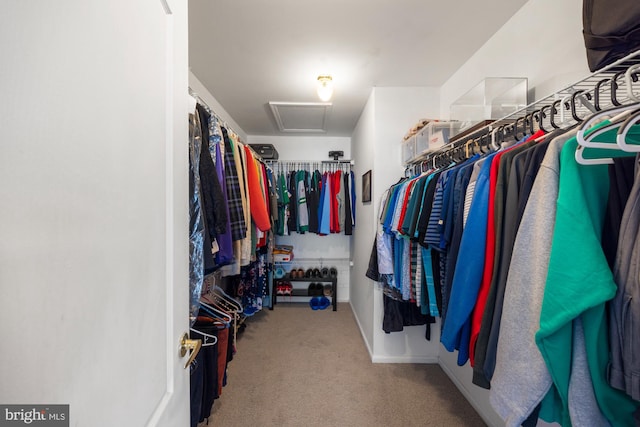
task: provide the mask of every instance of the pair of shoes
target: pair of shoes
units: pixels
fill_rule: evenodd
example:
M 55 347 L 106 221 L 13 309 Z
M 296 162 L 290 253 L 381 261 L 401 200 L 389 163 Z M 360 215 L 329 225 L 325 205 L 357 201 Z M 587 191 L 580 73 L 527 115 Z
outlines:
M 308 288 L 308 295 L 311 296 L 322 296 L 323 294 L 323 287 L 322 283 L 311 283 Z
M 321 273 L 319 269 L 317 268 L 309 268 L 305 273 L 305 278 L 319 278 L 321 277 Z
M 290 278 L 304 278 L 305 276 L 305 271 L 301 268 L 297 268 L 299 269 L 292 269 L 289 274 Z
M 323 310 L 327 308 L 331 305 L 331 303 L 328 298 L 327 298 L 323 296 L 321 297 L 314 297 L 309 301 L 310 307 L 314 310 Z
M 337 274 L 337 270 L 335 267 L 331 267 L 330 269 L 325 267 L 325 268 L 322 269 L 321 274 L 322 278 L 337 278 L 338 272 Z
M 333 286 L 329 284 L 325 284 L 327 285 L 324 285 L 323 294 L 325 297 L 331 297 L 333 294 Z
M 290 296 L 293 288 L 291 283 L 290 282 L 282 281 L 278 281 L 276 285 L 276 295 L 281 296 Z

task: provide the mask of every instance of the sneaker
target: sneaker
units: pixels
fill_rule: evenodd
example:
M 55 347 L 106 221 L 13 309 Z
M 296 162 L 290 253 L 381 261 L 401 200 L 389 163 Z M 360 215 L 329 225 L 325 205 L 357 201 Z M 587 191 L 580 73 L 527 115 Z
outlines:
M 325 284 L 327 285 L 324 285 L 323 294 L 325 297 L 331 297 L 333 294 L 333 286 L 329 284 Z
M 318 298 L 317 309 L 323 310 L 327 308 L 331 305 L 331 303 L 329 299 L 323 296 L 321 297 L 316 297 Z

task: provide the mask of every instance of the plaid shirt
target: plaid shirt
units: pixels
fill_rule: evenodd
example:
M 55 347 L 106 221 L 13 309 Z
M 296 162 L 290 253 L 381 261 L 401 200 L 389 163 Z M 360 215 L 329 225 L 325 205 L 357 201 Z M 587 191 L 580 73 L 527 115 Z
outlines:
M 231 227 L 232 241 L 243 240 L 246 237 L 247 227 L 244 214 L 239 180 L 233 153 L 232 142 L 228 135 L 227 131 L 223 126 L 222 131 L 225 144 L 224 156 L 225 170 L 226 175 L 225 179 L 227 190 L 227 199 Z

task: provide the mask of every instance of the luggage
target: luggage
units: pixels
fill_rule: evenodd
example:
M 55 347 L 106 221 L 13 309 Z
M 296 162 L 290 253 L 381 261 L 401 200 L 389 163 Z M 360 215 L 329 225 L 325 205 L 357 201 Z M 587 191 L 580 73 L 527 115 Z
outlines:
M 640 2 L 636 0 L 583 0 L 583 33 L 587 54 L 588 66 L 591 71 L 596 71 L 635 51 L 640 49 Z
M 260 155 L 263 160 L 278 160 L 279 156 L 277 151 L 272 144 L 248 144 L 258 155 Z

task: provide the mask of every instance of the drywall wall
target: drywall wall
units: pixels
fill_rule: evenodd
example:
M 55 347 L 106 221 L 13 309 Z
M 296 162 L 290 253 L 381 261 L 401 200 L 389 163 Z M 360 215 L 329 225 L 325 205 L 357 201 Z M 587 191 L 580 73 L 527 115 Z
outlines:
M 567 0 L 560 2 L 552 0 L 530 0 L 459 69 L 441 87 L 441 117 L 449 118 L 449 106 L 457 99 L 486 77 L 528 77 L 530 102 L 548 95 L 559 89 L 563 88 L 589 74 L 582 34 L 582 0 Z
M 352 142 L 353 158 L 358 160 L 353 167 L 356 178 L 356 225 L 351 243 L 353 258 L 353 266 L 351 270 L 350 293 L 351 306 L 370 355 L 373 355 L 373 312 L 374 302 L 373 293 L 374 283 L 365 276 L 368 265 L 368 259 L 374 239 L 376 229 L 374 204 L 370 202 L 366 204 L 362 202 L 362 176 L 365 172 L 374 168 L 375 133 L 375 90 L 372 89 L 371 93 L 358 121 L 352 136 Z
M 374 362 L 437 362 L 439 336 L 435 333 L 431 342 L 425 341 L 425 326 L 408 327 L 402 332 L 385 334 L 382 329 L 383 310 L 382 293 L 378 284 L 365 277 L 376 230 L 378 206 L 383 193 L 403 175 L 404 169 L 401 161 L 400 144 L 404 135 L 419 119 L 427 117 L 434 118 L 438 116 L 439 106 L 439 92 L 437 88 L 421 87 L 397 88 L 393 87 L 374 88 L 359 120 L 352 137 L 352 147 L 356 164 L 358 196 L 361 201 L 361 177 L 367 170 L 372 170 L 372 202 L 364 205 L 357 216 L 357 229 L 353 243 L 354 247 L 353 254 L 354 264 L 351 281 L 352 307 Z M 362 204 L 358 202 L 359 209 Z
M 276 236 L 276 243 L 294 246 L 294 261 L 285 267 L 297 268 L 334 267 L 338 270 L 337 296 L 339 302 L 347 302 L 350 298 L 350 283 L 351 237 L 342 233 L 322 236 L 311 233 L 302 234 L 293 233 L 288 236 Z M 250 144 L 272 144 L 278 152 L 280 161 L 291 161 L 320 162 L 324 160 L 331 160 L 328 156 L 328 151 L 344 151 L 343 160 L 351 159 L 351 137 L 301 136 L 260 136 L 250 135 L 246 141 Z

